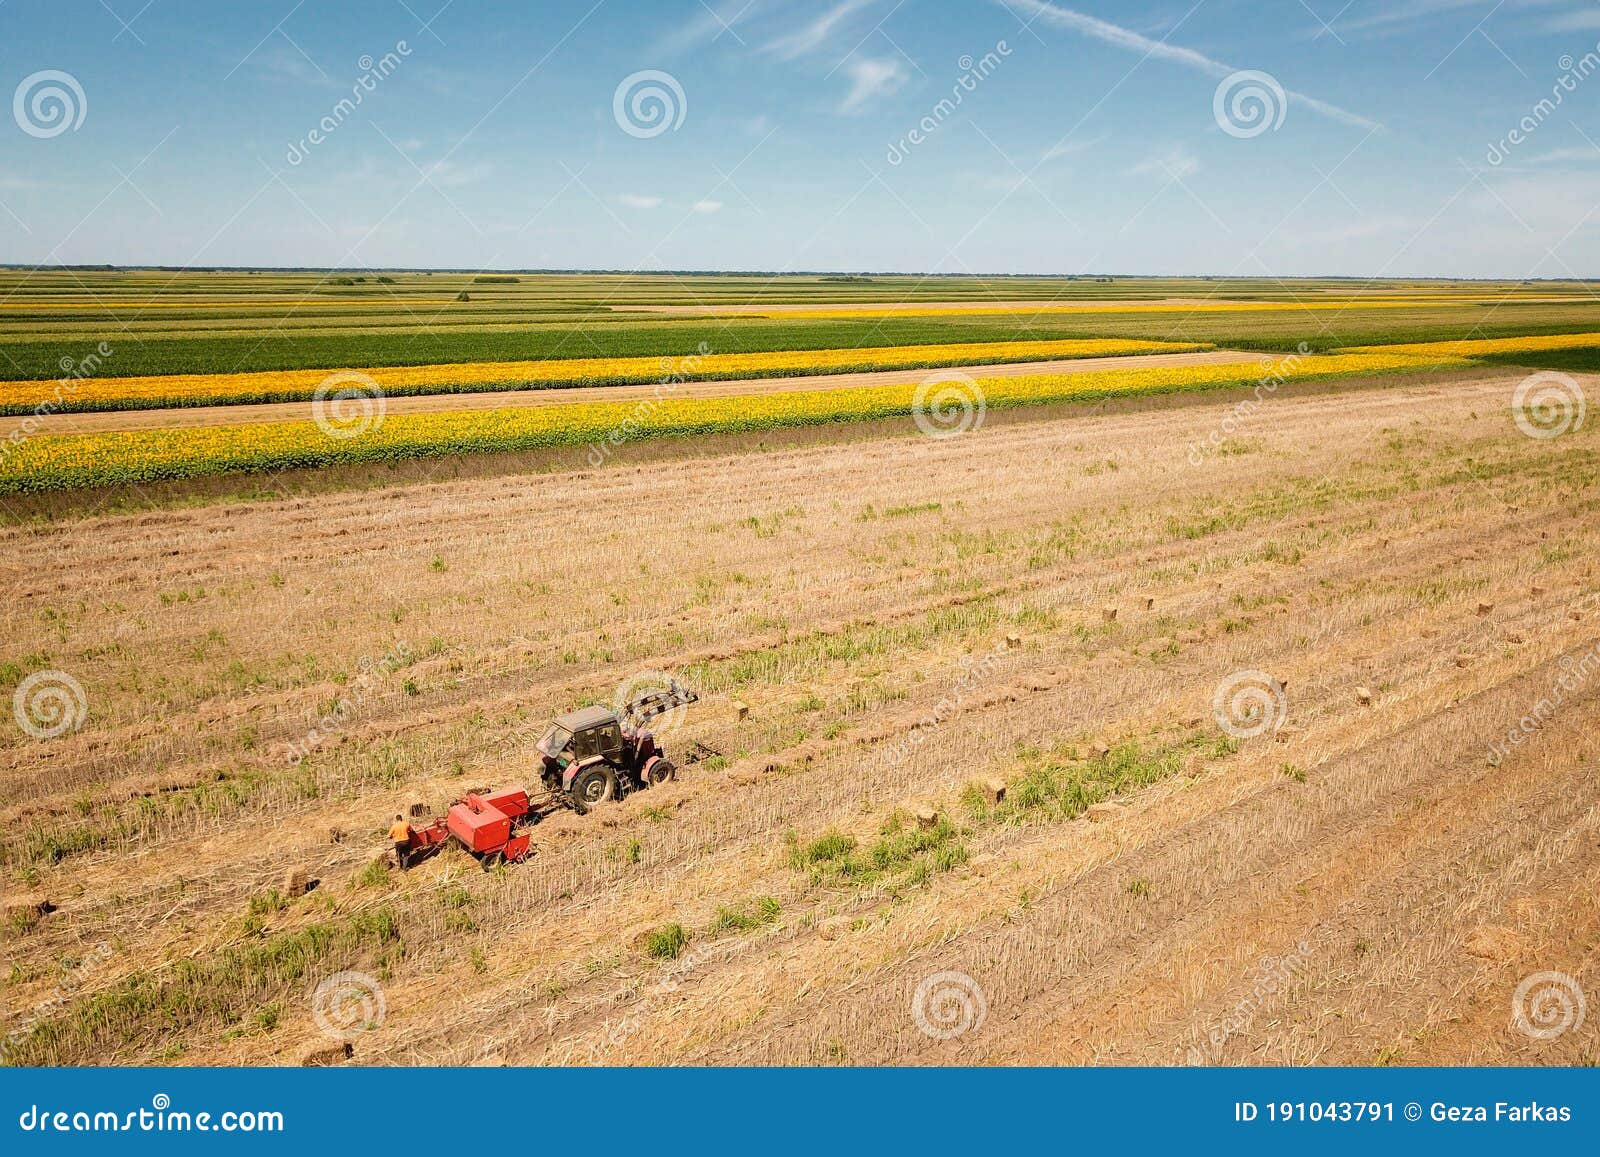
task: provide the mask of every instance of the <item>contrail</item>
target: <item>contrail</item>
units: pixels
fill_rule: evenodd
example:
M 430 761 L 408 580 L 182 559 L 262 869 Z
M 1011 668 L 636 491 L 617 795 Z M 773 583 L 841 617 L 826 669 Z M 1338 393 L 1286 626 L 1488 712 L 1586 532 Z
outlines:
M 1191 49 L 1149 38 L 1141 34 L 1095 17 L 1040 0 L 995 0 L 1009 9 L 1020 9 L 1049 24 L 1083 34 L 1113 45 L 1150 56 L 1182 64 L 1211 76 L 1222 78 L 1239 70 Z M 1351 111 L 1292 90 L 1285 90 L 1287 97 L 1330 119 L 1372 131 L 1382 130 L 1382 125 Z

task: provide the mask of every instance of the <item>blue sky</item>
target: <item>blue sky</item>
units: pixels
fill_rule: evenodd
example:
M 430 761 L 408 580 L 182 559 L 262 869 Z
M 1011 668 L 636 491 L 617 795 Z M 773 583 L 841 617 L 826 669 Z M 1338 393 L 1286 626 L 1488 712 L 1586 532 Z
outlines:
M 13 95 L 12 117 L 0 117 L 0 261 L 134 264 L 491 267 L 1533 277 L 1600 276 L 1600 86 L 1600 5 L 1590 0 L 1178 0 L 1152 3 L 1022 0 L 558 0 L 524 5 L 476 0 L 378 0 L 205 4 L 184 0 L 0 0 L 0 96 Z M 642 85 L 666 96 L 667 121 L 646 119 L 660 104 L 627 100 Z M 1242 86 L 1264 98 L 1234 107 L 1227 98 Z

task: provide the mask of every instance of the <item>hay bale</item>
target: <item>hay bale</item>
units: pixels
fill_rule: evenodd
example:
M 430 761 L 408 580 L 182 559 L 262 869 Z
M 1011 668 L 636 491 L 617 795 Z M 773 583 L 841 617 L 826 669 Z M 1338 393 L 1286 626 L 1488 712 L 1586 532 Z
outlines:
M 742 722 L 747 719 L 750 711 L 749 705 L 741 701 L 735 700 L 732 705 L 735 711 L 737 720 Z
M 1480 616 L 1485 616 L 1492 612 L 1494 605 L 1492 602 L 1484 601 L 1480 601 L 1477 605 L 1477 614 Z
M 426 817 L 429 813 L 428 805 L 424 802 L 414 800 L 408 804 L 407 811 L 408 817 L 414 819 Z
M 1546 589 L 1543 585 L 1536 583 L 1531 585 L 1530 591 L 1532 595 L 1537 596 L 1543 595 L 1546 591 Z
M 56 905 L 46 896 L 40 893 L 25 893 L 4 899 L 4 912 L 7 923 L 14 927 L 20 925 L 30 926 L 40 918 L 56 910 Z
M 938 811 L 930 805 L 925 804 L 917 808 L 915 816 L 919 828 L 926 829 L 933 829 L 938 824 Z
M 1484 925 L 1472 931 L 1465 939 L 1463 947 L 1467 954 L 1496 963 L 1501 963 L 1515 959 L 1523 952 L 1522 938 L 1511 928 L 1495 925 Z
M 353 1056 L 353 1045 L 349 1042 L 317 1044 L 304 1052 L 299 1060 L 302 1067 L 325 1067 L 341 1064 Z
M 283 893 L 290 898 L 297 898 L 306 894 L 310 886 L 310 877 L 305 870 L 297 868 L 287 872 L 283 886 Z
M 1010 650 L 1019 649 L 1022 645 L 1022 639 L 1020 635 L 1014 634 L 1007 634 L 1004 639 L 1006 649 Z
M 1118 608 L 1112 604 L 1106 604 L 1101 610 L 1103 621 L 1110 622 L 1117 620 Z
M 1107 801 L 1090 805 L 1086 812 L 1088 819 L 1093 823 L 1103 823 L 1115 818 L 1125 810 L 1125 806 L 1121 804 Z
M 1470 666 L 1475 660 L 1475 656 L 1469 653 L 1458 653 L 1455 657 L 1455 665 L 1460 668 L 1464 668 Z
M 985 802 L 990 806 L 996 806 L 1005 800 L 1007 785 L 1004 781 L 997 778 L 991 778 L 984 783 L 982 789 Z
M 342 843 L 346 837 L 347 833 L 342 828 L 335 826 L 328 828 L 328 833 L 330 842 L 335 844 Z
M 1145 609 L 1148 611 L 1153 610 L 1155 606 L 1155 599 L 1152 597 L 1146 597 L 1145 602 Z
M 1104 758 L 1110 754 L 1110 746 L 1104 742 L 1098 740 L 1090 744 L 1089 750 L 1095 758 Z
M 1369 687 L 1363 686 L 1358 686 L 1355 690 L 1355 696 L 1358 704 L 1364 706 L 1370 706 L 1372 702 L 1372 693 Z

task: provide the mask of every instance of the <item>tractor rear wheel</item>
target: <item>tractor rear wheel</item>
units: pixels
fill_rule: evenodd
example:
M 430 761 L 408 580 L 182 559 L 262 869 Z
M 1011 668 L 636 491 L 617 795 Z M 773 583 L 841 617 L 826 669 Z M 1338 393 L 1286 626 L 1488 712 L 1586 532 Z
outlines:
M 580 812 L 598 804 L 610 801 L 616 797 L 618 784 L 615 770 L 606 764 L 597 764 L 579 772 L 571 784 L 570 793 Z
M 648 785 L 653 786 L 675 779 L 676 775 L 676 767 L 672 762 L 663 758 L 657 760 L 651 764 L 646 774 Z

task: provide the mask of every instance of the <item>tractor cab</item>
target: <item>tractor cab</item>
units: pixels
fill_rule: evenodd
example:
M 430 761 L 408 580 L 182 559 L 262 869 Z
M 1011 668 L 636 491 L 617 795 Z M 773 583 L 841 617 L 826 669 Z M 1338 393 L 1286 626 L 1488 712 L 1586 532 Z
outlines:
M 582 764 L 597 756 L 602 757 L 608 762 L 621 763 L 623 756 L 623 736 L 620 721 L 612 711 L 597 705 L 564 714 L 556 718 L 537 746 L 547 766 L 563 770 L 573 763 Z
M 697 701 L 697 694 L 676 684 L 631 700 L 620 713 L 601 706 L 591 706 L 556 717 L 536 746 L 542 758 L 541 779 L 547 789 L 562 795 L 580 810 L 675 777 L 676 766 L 661 755 L 654 736 L 646 727 L 649 721 L 668 710 Z

